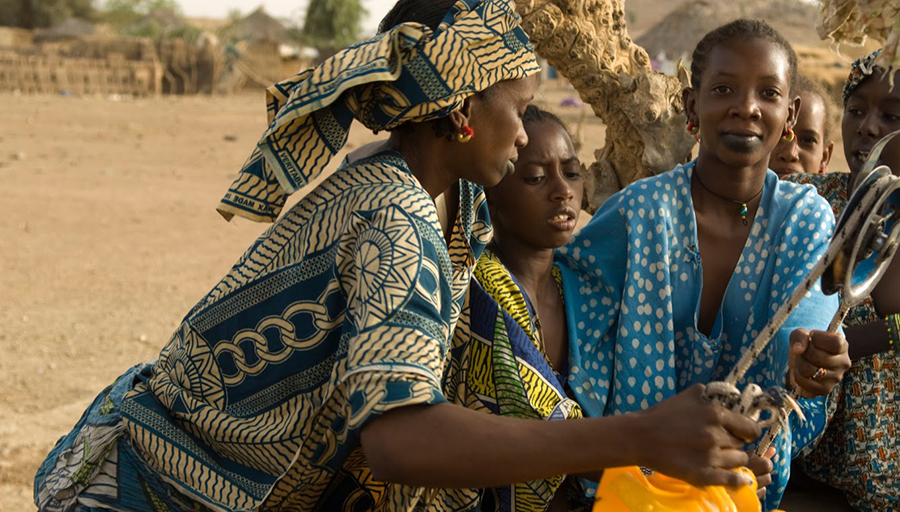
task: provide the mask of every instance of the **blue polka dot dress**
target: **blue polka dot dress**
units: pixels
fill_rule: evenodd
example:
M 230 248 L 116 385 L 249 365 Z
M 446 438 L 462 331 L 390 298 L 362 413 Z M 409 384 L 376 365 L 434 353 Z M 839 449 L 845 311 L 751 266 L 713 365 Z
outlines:
M 636 182 L 606 201 L 590 222 L 558 254 L 562 269 L 571 344 L 569 384 L 588 417 L 632 412 L 650 407 L 694 384 L 723 380 L 780 305 L 784 303 L 825 251 L 834 225 L 832 210 L 812 187 L 781 181 L 769 170 L 759 208 L 709 337 L 697 330 L 702 285 L 702 263 L 690 190 L 693 162 L 662 174 Z M 838 306 L 837 296 L 825 296 L 817 283 L 755 362 L 739 385 L 783 386 L 788 366 L 789 333 L 797 328 L 825 329 Z M 792 415 L 790 425 L 776 438 L 773 483 L 768 487 L 766 510 L 777 507 L 789 476 L 789 459 L 823 431 L 825 420 L 824 398 L 799 400 L 807 421 Z

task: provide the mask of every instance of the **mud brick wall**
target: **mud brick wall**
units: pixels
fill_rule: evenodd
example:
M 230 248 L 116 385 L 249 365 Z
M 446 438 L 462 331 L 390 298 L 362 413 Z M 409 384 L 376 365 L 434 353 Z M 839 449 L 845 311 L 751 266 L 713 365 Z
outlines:
M 27 55 L 7 50 L 0 50 L 0 91 L 19 91 L 23 93 L 66 93 L 78 95 L 89 94 L 125 94 L 137 96 L 158 95 L 162 90 L 162 67 L 155 61 L 128 61 L 123 56 L 113 54 L 104 59 L 70 58 L 52 54 L 35 54 Z

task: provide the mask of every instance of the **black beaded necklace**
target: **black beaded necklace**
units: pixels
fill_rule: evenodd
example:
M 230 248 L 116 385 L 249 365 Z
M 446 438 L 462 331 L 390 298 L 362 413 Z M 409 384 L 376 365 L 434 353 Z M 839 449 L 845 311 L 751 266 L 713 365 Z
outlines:
M 741 206 L 739 211 L 743 225 L 747 227 L 748 223 L 747 221 L 748 209 L 747 204 L 761 194 L 764 188 L 764 184 L 758 191 L 749 198 L 743 201 L 735 200 L 721 195 L 710 189 L 702 182 L 695 166 L 693 175 L 696 179 L 699 185 L 705 190 L 720 199 L 731 202 Z

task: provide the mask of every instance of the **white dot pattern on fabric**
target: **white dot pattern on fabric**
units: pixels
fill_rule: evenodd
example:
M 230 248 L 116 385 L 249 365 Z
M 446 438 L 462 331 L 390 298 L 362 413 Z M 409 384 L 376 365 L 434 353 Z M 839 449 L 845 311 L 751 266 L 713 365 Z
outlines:
M 769 171 L 757 214 L 709 338 L 696 328 L 702 281 L 702 264 L 698 246 L 690 188 L 693 163 L 636 183 L 607 200 L 588 225 L 560 252 L 569 325 L 578 327 L 571 332 L 570 385 L 588 416 L 625 413 L 649 407 L 693 384 L 722 379 L 824 251 L 835 221 L 828 204 L 810 187 L 781 182 Z M 823 296 L 818 285 L 794 312 L 744 378 L 765 387 L 783 384 L 787 366 L 789 332 L 798 327 L 823 329 L 838 305 L 836 298 Z M 803 447 L 823 430 L 824 401 L 800 400 L 810 422 L 801 423 L 793 416 L 792 425 L 780 434 L 777 445 L 785 455 L 776 466 L 773 489 L 783 488 L 787 480 L 791 446 Z M 770 503 L 780 501 L 781 491 L 770 493 Z M 596 318 L 586 320 L 584 305 Z

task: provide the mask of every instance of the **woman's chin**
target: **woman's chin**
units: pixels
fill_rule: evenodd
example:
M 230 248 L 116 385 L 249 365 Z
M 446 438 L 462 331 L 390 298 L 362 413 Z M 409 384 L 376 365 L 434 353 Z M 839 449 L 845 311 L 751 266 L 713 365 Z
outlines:
M 748 153 L 725 150 L 717 153 L 718 159 L 726 166 L 734 168 L 760 167 L 765 170 L 768 169 L 768 162 L 769 154 L 756 152 Z

